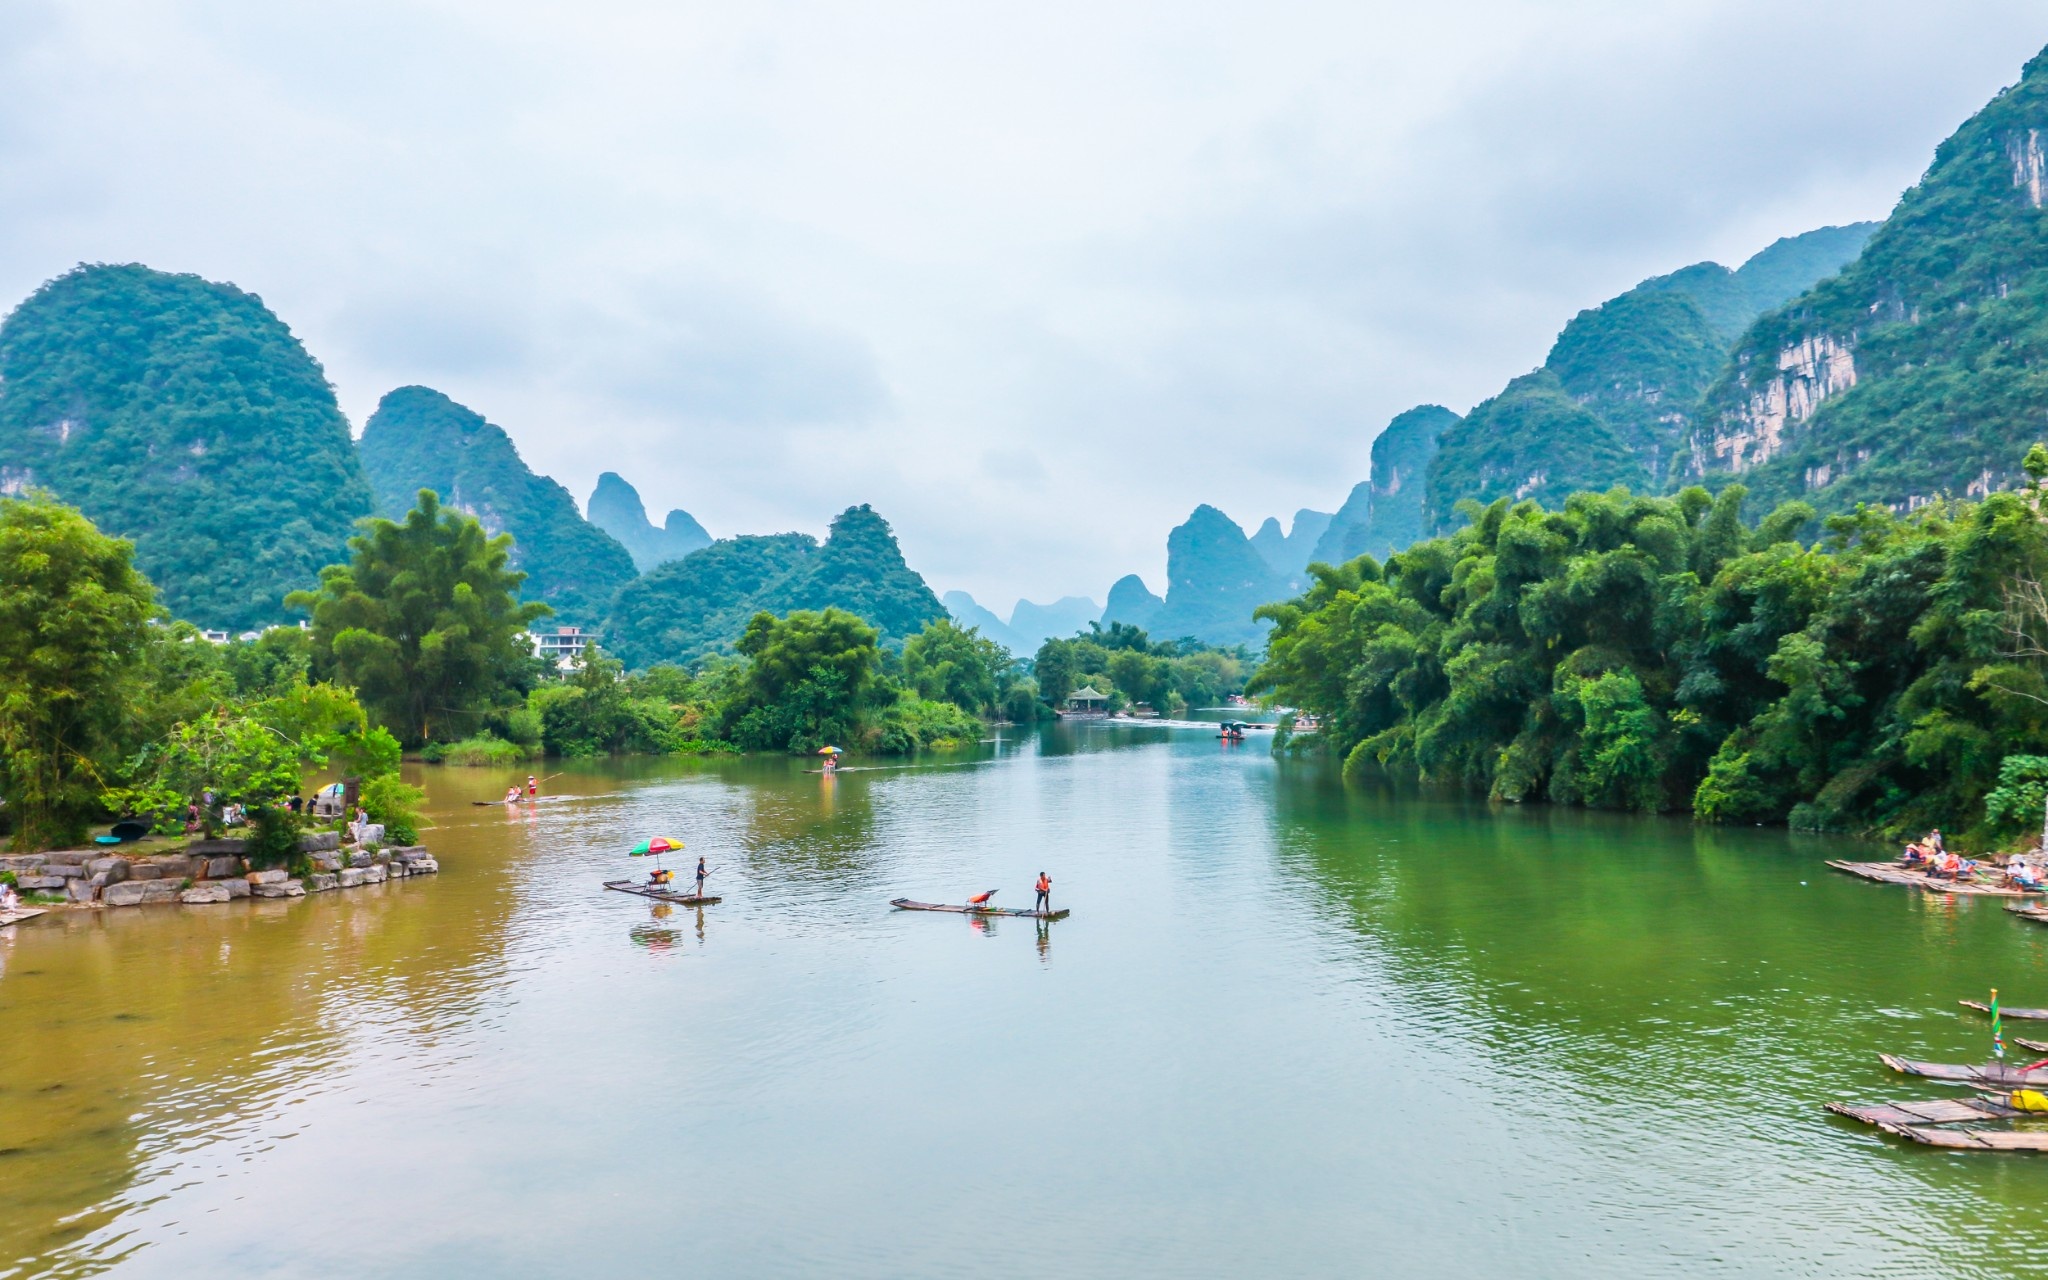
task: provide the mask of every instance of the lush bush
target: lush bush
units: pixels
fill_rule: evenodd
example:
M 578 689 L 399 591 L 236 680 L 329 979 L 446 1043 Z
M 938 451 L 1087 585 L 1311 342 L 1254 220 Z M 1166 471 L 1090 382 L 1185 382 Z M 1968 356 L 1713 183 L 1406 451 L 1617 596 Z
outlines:
M 884 711 L 872 729 L 858 739 L 866 749 L 881 754 L 909 754 L 922 749 L 967 745 L 979 740 L 982 723 L 953 703 L 919 698 L 907 692 Z
M 287 865 L 299 856 L 298 842 L 301 832 L 301 824 L 298 816 L 283 808 L 270 805 L 262 805 L 249 808 L 249 846 L 247 855 L 252 867 L 263 869 Z
M 384 825 L 387 844 L 412 845 L 418 843 L 419 810 L 425 798 L 425 793 L 421 788 L 405 783 L 397 775 L 388 775 L 365 782 L 361 789 L 361 805 L 372 821 Z
M 485 734 L 453 743 L 431 745 L 422 752 L 422 757 L 430 762 L 467 767 L 508 767 L 527 761 L 538 755 L 537 750 Z

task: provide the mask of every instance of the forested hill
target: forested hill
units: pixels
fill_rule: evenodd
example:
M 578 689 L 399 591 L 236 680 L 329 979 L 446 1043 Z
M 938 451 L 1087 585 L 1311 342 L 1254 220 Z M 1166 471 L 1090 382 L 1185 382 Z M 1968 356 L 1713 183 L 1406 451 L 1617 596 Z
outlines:
M 643 573 L 667 561 L 678 560 L 711 543 L 711 537 L 689 512 L 671 508 L 662 527 L 652 525 L 638 491 L 614 471 L 602 472 L 586 508 L 588 521 L 616 539 L 630 554 L 637 569 Z
M 722 539 L 680 560 L 664 564 L 619 591 L 604 629 L 604 643 L 633 667 L 664 661 L 683 661 L 730 649 L 753 613 L 836 607 L 855 614 L 882 633 L 883 641 L 899 644 L 947 612 L 920 576 L 908 567 L 888 523 L 866 504 L 844 510 L 833 522 L 824 545 L 797 533 Z
M 1740 341 L 1731 364 L 1698 413 L 1682 465 L 1683 479 L 1739 477 L 1765 500 L 1801 495 L 1823 509 L 1845 509 L 1860 501 L 1910 507 L 1941 494 L 1980 494 L 2016 483 L 2016 462 L 2041 432 L 2048 399 L 2048 52 L 2031 61 L 2018 84 L 2002 93 L 1939 147 L 1923 180 L 1906 194 L 1854 265 L 1758 321 Z
M 1254 549 L 1241 528 L 1219 509 L 1205 504 L 1195 509 L 1188 520 L 1171 531 L 1168 540 L 1168 591 L 1151 624 L 1155 634 L 1169 638 L 1193 637 L 1207 644 L 1260 646 L 1266 626 L 1252 617 L 1258 606 L 1288 595 L 1289 585 Z
M 103 530 L 134 540 L 138 562 L 174 613 L 205 626 L 238 629 L 284 620 L 283 595 L 314 583 L 321 567 L 341 559 L 355 520 L 370 513 L 372 499 L 351 445 L 349 429 L 321 367 L 258 297 L 230 285 L 130 264 L 82 266 L 42 286 L 0 323 L 0 493 L 43 487 L 79 508 Z
M 1512 381 L 1504 391 L 1445 429 L 1428 469 L 1424 522 L 1430 532 L 1446 532 L 1463 522 L 1455 507 L 1463 499 L 1531 498 L 1554 506 L 1571 492 L 1623 485 L 1640 492 L 1666 488 L 1675 458 L 1686 447 L 1695 409 L 1726 363 L 1731 347 L 1754 318 L 1854 260 L 1876 224 L 1826 228 L 1777 242 L 1734 271 L 1707 262 L 1649 280 L 1566 324 L 1542 367 Z
M 388 392 L 367 424 L 359 446 L 362 461 L 384 515 L 397 519 L 413 506 L 419 489 L 434 489 L 446 505 L 476 516 L 490 533 L 508 532 L 514 537 L 513 564 L 528 574 L 523 595 L 550 604 L 558 621 L 587 626 L 595 625 L 619 587 L 636 576 L 632 558 L 613 538 L 584 520 L 568 491 L 552 479 L 532 473 L 504 431 L 436 390 L 412 385 Z

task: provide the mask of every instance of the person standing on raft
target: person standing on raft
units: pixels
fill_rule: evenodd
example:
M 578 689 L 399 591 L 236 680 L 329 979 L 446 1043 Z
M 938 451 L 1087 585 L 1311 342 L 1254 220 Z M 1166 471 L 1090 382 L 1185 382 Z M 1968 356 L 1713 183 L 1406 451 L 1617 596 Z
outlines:
M 1035 910 L 1042 912 L 1050 912 L 1049 895 L 1052 882 L 1048 874 L 1042 871 L 1035 884 L 1036 893 Z
M 696 896 L 700 898 L 704 896 L 704 883 L 708 873 L 704 856 L 700 855 L 695 872 Z
M 534 775 L 529 775 L 526 786 L 526 793 L 529 798 L 537 798 L 537 780 Z

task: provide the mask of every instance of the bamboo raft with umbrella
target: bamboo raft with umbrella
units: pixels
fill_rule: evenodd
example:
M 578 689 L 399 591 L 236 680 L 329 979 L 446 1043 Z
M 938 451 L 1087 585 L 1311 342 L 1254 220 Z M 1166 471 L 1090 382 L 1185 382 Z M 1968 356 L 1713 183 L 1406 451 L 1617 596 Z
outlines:
M 939 912 L 981 916 L 1028 918 L 1047 920 L 1062 920 L 1071 914 L 1070 909 L 1043 911 L 969 904 L 965 905 L 934 904 L 919 902 L 904 898 L 891 900 L 890 905 L 898 910 Z
M 722 899 L 719 895 L 700 896 L 669 890 L 659 886 L 628 880 L 604 882 L 604 887 L 609 890 L 633 894 L 679 905 L 696 906 L 719 903 Z
M 1842 860 L 1827 860 L 1828 868 L 1875 882 L 1918 888 L 1926 891 L 1959 896 L 1981 896 L 2019 898 L 2040 894 L 2043 890 L 2035 889 L 2024 890 L 1983 880 L 1940 878 L 1890 862 L 1854 862 Z

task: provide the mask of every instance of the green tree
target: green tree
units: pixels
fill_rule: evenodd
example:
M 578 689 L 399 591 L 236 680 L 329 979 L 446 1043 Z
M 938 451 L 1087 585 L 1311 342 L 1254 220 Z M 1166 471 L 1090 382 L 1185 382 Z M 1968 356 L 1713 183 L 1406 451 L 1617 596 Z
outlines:
M 351 563 L 324 568 L 318 592 L 293 592 L 286 603 L 311 614 L 315 671 L 322 676 L 355 687 L 374 717 L 409 745 L 460 738 L 493 713 L 502 714 L 522 700 L 536 669 L 526 636 L 529 624 L 550 612 L 545 604 L 519 602 L 518 591 L 525 575 L 509 568 L 510 537 L 488 537 L 475 518 L 443 508 L 432 490 L 420 490 L 417 504 L 401 523 L 371 518 L 350 541 Z
M 133 706 L 144 685 L 142 663 L 157 610 L 151 586 L 133 566 L 131 543 L 103 535 L 77 511 L 46 498 L 0 499 L 0 788 L 6 795 L 16 851 L 47 848 L 80 840 L 120 757 Z
M 800 610 L 780 619 L 763 611 L 751 618 L 736 647 L 750 663 L 733 699 L 724 710 L 728 738 L 743 747 L 801 752 L 855 737 L 863 714 L 889 699 L 890 691 L 880 681 L 879 633 L 853 615 L 830 607 L 822 612 Z
M 971 714 L 993 714 L 1002 690 L 1004 677 L 1012 665 L 1012 657 L 1002 645 L 981 635 L 977 628 L 962 628 L 948 616 L 928 622 L 922 631 L 908 640 L 903 651 L 904 678 L 922 698 L 950 702 Z

